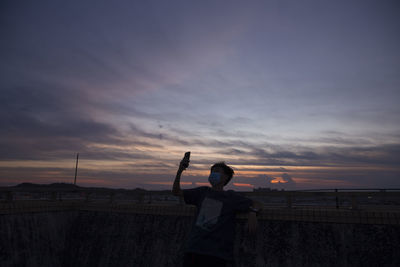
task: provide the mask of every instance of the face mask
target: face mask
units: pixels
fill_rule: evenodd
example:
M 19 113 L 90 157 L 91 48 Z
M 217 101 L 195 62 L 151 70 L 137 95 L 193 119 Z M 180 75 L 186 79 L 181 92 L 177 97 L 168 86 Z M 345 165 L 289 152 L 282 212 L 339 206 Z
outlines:
M 211 173 L 208 179 L 211 184 L 211 185 L 215 186 L 216 185 L 220 182 L 221 178 L 221 174 L 218 172 L 211 172 Z

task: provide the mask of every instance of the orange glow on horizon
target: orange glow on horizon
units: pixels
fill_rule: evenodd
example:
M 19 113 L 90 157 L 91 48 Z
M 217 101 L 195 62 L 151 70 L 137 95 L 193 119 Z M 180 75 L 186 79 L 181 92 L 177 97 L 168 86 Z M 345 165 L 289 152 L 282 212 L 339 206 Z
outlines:
M 243 187 L 249 187 L 253 188 L 254 186 L 254 185 L 246 183 L 233 183 L 234 186 Z
M 203 186 L 209 186 L 210 184 L 209 183 L 201 182 L 195 182 L 196 185 Z
M 271 183 L 273 184 L 282 183 L 280 184 L 285 183 L 286 183 L 288 182 L 280 179 L 274 179 L 276 180 L 272 180 Z
M 145 184 L 149 184 L 162 185 L 171 185 L 172 187 L 173 183 L 174 182 L 169 182 L 155 181 L 151 181 L 149 182 L 145 182 Z M 183 185 L 191 185 L 194 183 L 190 182 L 182 182 L 181 180 L 180 184 Z

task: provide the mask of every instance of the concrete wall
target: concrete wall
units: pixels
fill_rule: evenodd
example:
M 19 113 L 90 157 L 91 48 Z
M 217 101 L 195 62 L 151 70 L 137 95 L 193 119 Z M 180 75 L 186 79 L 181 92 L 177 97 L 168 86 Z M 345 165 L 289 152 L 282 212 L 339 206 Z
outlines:
M 158 266 L 180 266 L 182 257 L 181 247 L 190 228 L 193 217 L 187 216 L 159 215 L 96 211 L 63 211 L 61 212 L 47 212 L 0 215 L 0 266 Z M 257 238 L 250 238 L 244 230 L 246 220 L 238 220 L 235 244 L 235 266 L 377 266 L 400 266 L 400 226 L 394 225 L 352 224 L 260 220 Z
M 70 236 L 70 233 L 78 215 L 79 211 L 72 211 L 68 212 L 38 213 L 30 213 L 10 215 L 0 215 L 0 266 L 63 266 L 64 255 L 69 254 L 65 249 Z

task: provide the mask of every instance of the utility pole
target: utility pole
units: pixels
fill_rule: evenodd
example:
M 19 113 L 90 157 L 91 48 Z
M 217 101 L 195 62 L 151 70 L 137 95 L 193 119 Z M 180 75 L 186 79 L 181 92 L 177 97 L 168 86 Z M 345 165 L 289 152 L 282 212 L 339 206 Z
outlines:
M 77 153 L 76 161 L 75 176 L 74 181 L 74 185 L 76 185 L 77 172 L 78 166 L 79 153 Z

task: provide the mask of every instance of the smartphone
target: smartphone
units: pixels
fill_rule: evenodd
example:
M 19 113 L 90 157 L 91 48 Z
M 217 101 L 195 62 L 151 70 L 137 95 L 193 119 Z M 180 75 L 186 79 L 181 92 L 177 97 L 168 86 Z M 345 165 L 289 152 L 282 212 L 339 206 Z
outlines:
M 189 161 L 190 157 L 190 153 L 192 152 L 188 151 L 190 152 L 186 152 L 184 155 L 183 161 L 184 160 L 185 160 Z M 186 169 L 189 165 L 190 164 L 185 164 L 184 166 Z

